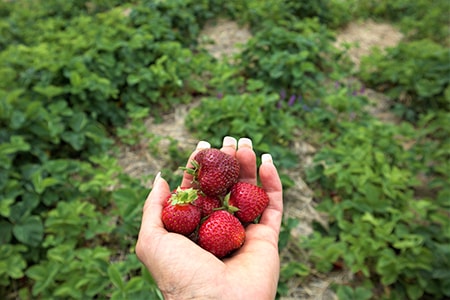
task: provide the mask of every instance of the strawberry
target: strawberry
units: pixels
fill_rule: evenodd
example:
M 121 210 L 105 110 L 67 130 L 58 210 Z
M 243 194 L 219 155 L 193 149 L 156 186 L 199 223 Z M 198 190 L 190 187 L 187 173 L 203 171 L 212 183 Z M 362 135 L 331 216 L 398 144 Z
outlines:
M 268 206 L 269 200 L 267 193 L 260 187 L 249 183 L 243 182 L 237 182 L 231 189 L 227 205 L 236 207 L 238 209 L 235 213 L 235 216 L 243 223 L 247 223 L 252 222 L 260 215 L 261 215 L 265 208 Z
M 171 193 L 163 207 L 162 214 L 162 221 L 165 227 L 168 231 L 177 233 L 188 236 L 198 227 L 201 219 L 201 209 L 192 203 L 197 199 L 197 190 L 191 188 L 187 189 L 178 188 L 177 190 Z
M 198 232 L 198 242 L 199 246 L 215 255 L 216 257 L 221 258 L 229 254 L 233 251 L 241 247 L 245 239 L 245 229 L 238 219 L 230 213 L 224 210 L 220 210 L 218 211 L 214 211 L 201 225 Z
M 205 194 L 211 197 L 217 197 L 225 195 L 233 185 L 237 182 L 240 170 L 240 164 L 236 158 L 223 152 L 218 149 L 212 148 L 208 149 L 204 149 L 198 152 L 192 161 L 193 169 L 184 169 L 190 174 L 194 175 L 194 182 L 198 184 L 201 191 Z
M 201 211 L 201 217 L 203 218 L 208 216 L 216 209 L 222 207 L 220 199 L 206 196 L 201 191 L 200 193 L 199 191 L 197 200 L 193 203 L 197 206 L 200 207 Z

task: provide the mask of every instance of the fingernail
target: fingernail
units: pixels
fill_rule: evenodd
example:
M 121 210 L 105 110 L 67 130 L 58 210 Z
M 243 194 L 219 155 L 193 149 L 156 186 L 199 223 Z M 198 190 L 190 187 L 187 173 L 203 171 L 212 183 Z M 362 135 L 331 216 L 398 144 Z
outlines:
M 210 143 L 209 143 L 205 141 L 199 141 L 197 145 L 196 149 L 206 149 L 211 147 Z
M 244 147 L 248 147 L 248 148 L 252 149 L 252 140 L 248 138 L 240 138 L 238 142 L 238 148 Z
M 261 159 L 262 163 L 273 163 L 273 160 L 271 154 L 265 153 L 267 154 L 262 154 Z
M 153 182 L 153 186 L 155 186 L 159 180 L 160 178 L 161 180 L 161 172 L 158 172 L 156 176 L 155 177 L 154 181 Z
M 225 136 L 223 140 L 223 147 L 230 147 L 230 146 L 234 148 L 236 148 L 237 142 L 235 138 L 230 136 Z

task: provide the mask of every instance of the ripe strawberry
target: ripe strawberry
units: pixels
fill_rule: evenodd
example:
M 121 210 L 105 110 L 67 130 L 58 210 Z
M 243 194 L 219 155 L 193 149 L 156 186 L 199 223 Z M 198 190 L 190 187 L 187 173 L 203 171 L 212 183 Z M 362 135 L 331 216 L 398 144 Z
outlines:
M 209 197 L 205 195 L 201 192 L 200 193 L 199 191 L 197 200 L 193 203 L 201 209 L 201 217 L 203 218 L 210 215 L 210 214 L 214 212 L 214 209 L 219 208 L 222 206 L 221 201 L 217 198 Z
M 249 183 L 243 182 L 237 182 L 231 189 L 229 198 L 228 205 L 238 208 L 238 211 L 235 212 L 235 215 L 241 222 L 246 223 L 252 222 L 262 213 L 269 203 L 269 199 L 267 193 L 260 187 Z
M 218 149 L 213 148 L 209 149 L 200 150 L 191 162 L 194 167 L 193 169 L 186 169 L 186 171 L 194 176 L 194 182 L 197 182 L 201 191 L 205 194 L 211 197 L 216 197 L 225 195 L 233 185 L 237 182 L 240 170 L 240 164 L 236 158 L 221 151 Z
M 223 210 L 215 211 L 202 223 L 199 229 L 198 236 L 198 244 L 204 249 L 210 252 L 219 258 L 221 258 L 229 254 L 233 251 L 241 247 L 245 239 L 245 230 L 244 228 L 238 219 L 228 212 Z
M 165 227 L 168 231 L 177 233 L 188 236 L 196 229 L 200 222 L 201 218 L 201 209 L 192 203 L 197 199 L 197 190 L 191 188 L 187 189 L 179 188 L 169 196 L 162 210 L 162 221 Z

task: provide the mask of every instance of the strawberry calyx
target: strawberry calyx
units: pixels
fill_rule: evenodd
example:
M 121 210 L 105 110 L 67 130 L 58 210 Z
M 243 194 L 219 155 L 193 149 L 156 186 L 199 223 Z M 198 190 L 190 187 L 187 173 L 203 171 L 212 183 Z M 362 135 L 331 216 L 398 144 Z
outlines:
M 213 210 L 225 210 L 232 214 L 233 214 L 238 211 L 239 211 L 239 208 L 235 206 L 229 204 L 230 194 L 229 192 L 224 198 L 223 201 L 223 206 L 219 208 Z
M 185 167 L 180 167 L 180 169 L 184 171 L 188 174 L 193 176 L 193 178 L 192 183 L 193 183 L 197 182 L 199 169 L 200 169 L 200 166 L 198 162 L 194 160 L 191 160 L 192 167 L 191 168 Z
M 195 201 L 198 197 L 198 192 L 195 188 L 190 188 L 184 189 L 180 187 L 179 186 L 174 194 L 173 192 L 169 200 L 169 202 L 173 205 L 177 205 L 190 204 Z

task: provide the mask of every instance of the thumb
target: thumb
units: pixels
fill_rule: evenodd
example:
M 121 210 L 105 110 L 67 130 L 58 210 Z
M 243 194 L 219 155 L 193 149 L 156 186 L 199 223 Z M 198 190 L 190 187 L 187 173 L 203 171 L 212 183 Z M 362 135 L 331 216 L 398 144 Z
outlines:
M 143 215 L 142 219 L 141 230 L 149 227 L 150 226 L 163 226 L 161 219 L 161 213 L 165 202 L 171 193 L 170 188 L 166 180 L 162 178 L 160 172 L 159 172 L 155 178 L 153 185 L 153 187 L 146 200 L 143 209 Z
M 168 184 L 161 176 L 158 172 L 153 184 L 153 187 L 146 200 L 143 209 L 143 214 L 139 233 L 135 251 L 139 259 L 145 263 L 147 260 L 148 250 L 152 245 L 151 240 L 166 233 L 167 233 L 162 222 L 161 217 L 164 203 L 170 195 L 170 189 Z

